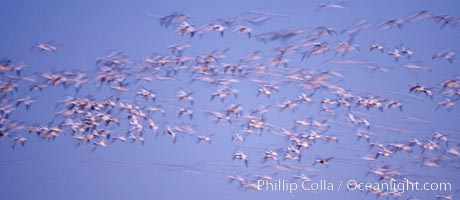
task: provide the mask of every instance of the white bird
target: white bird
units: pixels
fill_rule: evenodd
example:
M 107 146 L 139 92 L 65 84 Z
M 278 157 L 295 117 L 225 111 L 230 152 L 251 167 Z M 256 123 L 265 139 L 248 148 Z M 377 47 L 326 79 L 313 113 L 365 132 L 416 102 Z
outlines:
M 15 149 L 15 146 L 18 144 L 22 144 L 20 145 L 24 146 L 26 141 L 27 141 L 27 138 L 26 138 L 22 136 L 20 137 L 14 137 L 11 141 L 11 145 L 12 149 Z
M 234 154 L 233 155 L 233 160 L 236 159 L 244 161 L 246 167 L 248 167 L 248 156 L 242 152 L 238 152 Z
M 57 50 L 57 46 L 55 46 L 49 43 L 39 43 L 35 44 L 32 48 L 34 48 L 38 49 L 42 51 L 52 52 L 56 52 Z

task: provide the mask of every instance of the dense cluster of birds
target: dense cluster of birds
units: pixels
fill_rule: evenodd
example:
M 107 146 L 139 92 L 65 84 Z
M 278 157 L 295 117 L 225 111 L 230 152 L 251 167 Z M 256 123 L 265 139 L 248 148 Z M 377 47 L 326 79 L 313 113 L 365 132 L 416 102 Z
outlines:
M 309 151 L 313 146 L 334 145 L 338 147 L 348 145 L 341 142 L 345 138 L 353 138 L 367 145 L 370 149 L 362 149 L 360 160 L 371 167 L 367 173 L 379 180 L 403 180 L 408 177 L 397 168 L 384 164 L 397 154 L 405 154 L 418 165 L 428 168 L 459 168 L 460 142 L 455 136 L 434 130 L 429 136 L 416 136 L 406 139 L 383 140 L 380 134 L 387 132 L 406 132 L 404 129 L 378 125 L 373 114 L 381 116 L 388 112 L 404 112 L 411 102 L 400 100 L 401 96 L 382 96 L 370 91 L 365 94 L 343 87 L 341 83 L 346 77 L 343 73 L 330 70 L 316 70 L 289 63 L 296 59 L 301 63 L 315 56 L 328 55 L 334 59 L 326 61 L 335 65 L 355 65 L 364 66 L 372 72 L 390 73 L 395 69 L 382 67 L 375 63 L 348 58 L 348 54 L 366 51 L 391 57 L 396 63 L 411 59 L 418 52 L 402 44 L 392 48 L 381 43 L 359 44 L 355 42 L 359 32 L 369 29 L 385 30 L 394 28 L 403 29 L 408 24 L 429 20 L 443 28 L 460 24 L 460 17 L 434 14 L 427 11 L 421 11 L 400 19 L 389 19 L 377 24 L 361 21 L 342 30 L 322 26 L 310 29 L 296 29 L 263 33 L 258 33 L 257 28 L 273 18 L 290 18 L 282 14 L 249 12 L 230 19 L 217 19 L 203 25 L 194 25 L 187 14 L 178 12 L 163 16 L 148 16 L 169 31 L 192 41 L 208 34 L 217 34 L 223 39 L 230 34 L 246 36 L 249 42 L 280 44 L 269 51 L 259 50 L 237 59 L 225 57 L 231 49 L 214 50 L 202 55 L 190 55 L 186 50 L 192 47 L 191 41 L 168 46 L 169 54 L 157 54 L 143 58 L 140 62 L 130 58 L 122 52 L 114 52 L 95 60 L 96 72 L 50 70 L 25 74 L 26 65 L 4 57 L 0 62 L 0 143 L 10 145 L 13 149 L 26 145 L 32 136 L 48 141 L 65 136 L 73 138 L 77 144 L 85 144 L 94 150 L 123 142 L 145 143 L 150 135 L 168 137 L 172 142 L 191 137 L 201 143 L 216 144 L 212 142 L 214 137 L 228 137 L 232 143 L 243 144 L 248 137 L 263 139 L 268 135 L 274 135 L 279 141 L 276 146 L 259 146 L 260 152 L 250 153 L 243 147 L 228 153 L 228 158 L 241 163 L 241 168 L 249 168 L 253 165 L 272 166 L 274 173 L 281 170 L 293 172 L 292 179 L 311 180 L 310 176 L 304 175 L 304 168 L 327 170 L 329 165 L 349 162 L 344 159 L 330 155 L 320 155 L 312 159 Z M 432 107 L 446 113 L 454 109 L 460 95 L 460 76 L 451 76 L 438 85 L 426 85 L 415 83 L 407 87 L 407 96 L 424 101 L 439 101 Z M 27 111 L 34 109 L 36 99 L 43 91 L 53 87 L 64 88 L 66 97 L 56 103 L 54 117 L 47 124 L 32 124 L 21 121 L 14 113 L 22 107 Z M 276 175 L 252 175 L 227 175 L 232 182 L 237 182 L 245 189 L 258 190 L 256 179 L 272 180 Z M 240 102 L 242 89 L 254 88 L 252 101 L 269 101 L 274 103 L 247 108 Z M 443 62 L 455 64 L 456 51 L 444 49 L 432 53 L 433 62 Z M 177 89 L 175 97 L 167 97 L 156 94 L 163 84 L 179 81 L 184 87 Z M 54 53 L 59 51 L 59 47 L 51 42 L 33 44 L 32 53 Z M 210 120 L 222 128 L 206 134 L 194 124 L 198 120 Z M 375 190 L 367 193 L 380 197 L 398 198 L 404 194 L 398 191 Z M 435 69 L 419 64 L 410 63 L 397 65 L 412 71 L 423 71 L 430 72 Z M 92 95 L 83 92 L 82 88 L 86 86 L 95 88 L 97 84 L 97 90 L 110 90 L 110 96 Z M 291 116 L 292 126 L 279 125 L 276 115 Z M 294 118 L 299 111 L 306 108 L 320 108 L 310 116 L 304 114 L 302 118 Z M 320 4 L 319 9 L 345 9 L 347 4 Z M 325 36 L 345 36 L 351 38 L 332 45 Z M 187 86 L 198 85 L 205 88 L 208 96 L 198 95 Z M 221 104 L 219 109 L 211 109 L 206 105 L 197 104 L 199 99 Z M 279 94 L 285 90 L 298 91 L 297 95 L 281 98 Z M 408 121 L 421 125 L 430 123 L 412 116 Z M 438 194 L 437 199 L 453 199 L 453 194 Z M 229 126 L 240 131 L 229 133 Z M 155 87 L 143 87 L 154 82 Z

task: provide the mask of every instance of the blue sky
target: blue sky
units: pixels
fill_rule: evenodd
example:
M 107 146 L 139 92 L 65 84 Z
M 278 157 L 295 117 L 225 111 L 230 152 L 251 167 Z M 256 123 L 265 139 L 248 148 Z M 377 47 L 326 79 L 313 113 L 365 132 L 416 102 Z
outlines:
M 459 27 L 441 27 L 429 19 L 406 25 L 401 29 L 377 30 L 376 25 L 388 19 L 403 18 L 423 10 L 436 15 L 460 16 L 459 3 L 455 1 L 368 1 L 362 0 L 345 2 L 345 9 L 317 9 L 321 1 L 203 1 L 192 2 L 186 1 L 138 1 L 128 2 L 96 1 L 2 1 L 0 17 L 0 56 L 27 65 L 23 73 L 35 77 L 38 72 L 83 71 L 92 78 L 100 68 L 94 64 L 96 59 L 114 51 L 121 51 L 134 62 L 133 66 L 142 66 L 142 58 L 154 55 L 169 55 L 168 45 L 188 42 L 192 47 L 183 53 L 188 56 L 204 55 L 213 51 L 229 48 L 222 63 L 235 63 L 244 56 L 260 49 L 263 60 L 271 59 L 273 49 L 305 36 L 283 42 L 275 41 L 265 44 L 255 39 L 226 32 L 223 37 L 213 32 L 194 38 L 182 37 L 174 33 L 175 26 L 166 29 L 146 14 L 162 16 L 181 11 L 191 16 L 188 23 L 198 26 L 207 24 L 216 19 L 237 17 L 246 12 L 262 12 L 282 14 L 290 17 L 275 17 L 262 25 L 253 27 L 253 36 L 268 32 L 297 29 L 307 31 L 319 26 L 331 27 L 338 32 L 363 19 L 373 25 L 352 39 L 360 46 L 360 51 L 351 52 L 344 57 L 331 53 L 315 56 L 301 61 L 301 55 L 296 52 L 289 56 L 288 68 L 277 67 L 281 71 L 302 68 L 317 71 L 336 71 L 344 75 L 339 82 L 340 86 L 360 96 L 375 94 L 403 102 L 404 110 L 369 110 L 353 107 L 354 114 L 367 118 L 372 123 L 370 132 L 377 134 L 374 140 L 387 143 L 405 141 L 414 138 L 429 139 L 436 130 L 455 140 L 459 137 L 459 110 L 455 105 L 450 112 L 443 108 L 436 110 L 436 104 L 444 99 L 436 88 L 433 101 L 422 95 L 408 94 L 409 85 L 417 84 L 439 87 L 440 83 L 458 75 L 458 59 L 451 63 L 441 59 L 431 60 L 433 54 L 447 48 L 460 53 Z M 78 144 L 68 132 L 51 141 L 42 140 L 24 131 L 16 134 L 27 136 L 26 146 L 11 150 L 8 138 L 0 143 L 0 181 L 3 199 L 97 199 L 276 199 L 283 198 L 300 199 L 304 198 L 325 199 L 372 199 L 376 197 L 357 192 L 298 192 L 294 193 L 262 191 L 245 191 L 236 184 L 229 184 L 225 176 L 237 174 L 251 176 L 261 173 L 274 174 L 278 178 L 289 178 L 296 173 L 266 169 L 260 161 L 266 149 L 286 148 L 287 140 L 265 130 L 262 137 L 251 136 L 243 143 L 231 142 L 231 135 L 242 127 L 213 123 L 207 115 L 197 112 L 193 120 L 177 117 L 175 106 L 191 107 L 188 103 L 176 101 L 175 94 L 179 89 L 194 92 L 194 110 L 223 110 L 232 103 L 240 103 L 246 113 L 259 104 L 272 106 L 266 117 L 269 122 L 284 127 L 292 127 L 294 120 L 310 118 L 343 122 L 347 109 L 338 109 L 335 117 L 319 113 L 321 99 L 335 97 L 328 91 L 315 92 L 312 105 L 302 104 L 296 112 L 277 110 L 276 104 L 296 97 L 300 92 L 312 93 L 291 85 L 283 85 L 273 77 L 267 82 L 282 85 L 280 91 L 269 98 L 257 95 L 258 84 L 243 80 L 233 86 L 239 90 L 238 100 L 230 96 L 224 103 L 209 100 L 210 94 L 216 87 L 200 83 L 189 84 L 190 74 L 184 70 L 176 76 L 182 81 L 155 81 L 151 83 L 130 83 L 131 92 L 120 95 L 123 100 L 134 101 L 134 92 L 143 87 L 156 91 L 159 103 L 165 104 L 168 112 L 165 117 L 154 115 L 162 131 L 166 123 L 185 121 L 192 124 L 199 134 L 214 134 L 212 145 L 199 143 L 191 136 L 179 137 L 174 145 L 168 136 L 145 134 L 145 145 L 130 142 L 114 144 L 91 151 L 91 146 Z M 304 172 L 318 179 L 325 179 L 335 183 L 341 180 L 354 179 L 377 181 L 376 177 L 366 176 L 366 171 L 375 166 L 389 165 L 423 181 L 447 181 L 452 183 L 454 190 L 459 189 L 458 158 L 443 166 L 433 168 L 421 167 L 414 157 L 423 155 L 418 151 L 409 154 L 399 153 L 390 158 L 379 160 L 377 164 L 364 161 L 360 157 L 371 154 L 367 143 L 355 139 L 356 128 L 342 127 L 335 123 L 327 133 L 341 139 L 339 144 L 319 142 L 304 152 L 301 166 L 309 167 L 318 156 L 338 158 L 327 167 L 315 166 L 321 172 Z M 18 91 L 6 98 L 16 99 L 29 95 L 36 100 L 29 111 L 20 106 L 10 117 L 30 125 L 46 124 L 54 118 L 56 102 L 76 92 L 58 87 L 48 88 L 41 92 L 28 92 L 26 83 L 21 83 Z M 99 99 L 119 95 L 107 87 L 94 87 L 98 83 L 90 78 L 79 93 L 82 97 L 89 94 Z M 345 59 L 372 62 L 392 70 L 388 73 L 371 72 L 361 66 L 341 64 L 336 62 Z M 403 58 L 397 63 L 387 53 L 402 44 L 415 52 L 410 60 Z M 232 160 L 232 153 L 241 149 L 253 159 L 247 169 L 242 163 Z M 51 42 L 59 48 L 54 54 L 30 49 L 38 42 Z M 347 35 L 323 36 L 319 39 L 334 47 L 340 42 L 350 39 Z M 448 194 L 455 192 L 431 192 L 411 192 L 404 198 L 415 197 L 424 199 L 425 195 Z M 402 66 L 411 63 L 430 67 L 432 72 L 406 69 Z M 386 48 L 384 54 L 367 51 L 372 43 L 382 43 Z M 121 115 L 123 125 L 114 129 L 115 133 L 127 132 L 127 119 Z M 431 123 L 418 124 L 407 122 L 409 116 L 424 119 Z M 375 127 L 398 127 L 409 133 L 398 133 Z M 441 150 L 435 155 L 446 155 Z M 449 147 L 456 146 L 454 141 Z

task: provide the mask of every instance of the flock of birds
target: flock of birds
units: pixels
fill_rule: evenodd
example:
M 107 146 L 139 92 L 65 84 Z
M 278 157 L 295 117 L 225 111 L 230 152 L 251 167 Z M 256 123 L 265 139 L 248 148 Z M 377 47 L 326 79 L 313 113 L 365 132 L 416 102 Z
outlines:
M 428 168 L 459 168 L 460 142 L 455 136 L 434 130 L 431 135 L 403 140 L 385 141 L 378 135 L 387 131 L 400 132 L 405 130 L 377 125 L 371 116 L 374 110 L 383 115 L 387 112 L 404 112 L 410 102 L 404 102 L 395 97 L 369 93 L 363 94 L 340 85 L 346 77 L 343 73 L 330 70 L 315 70 L 290 64 L 290 59 L 304 62 L 312 57 L 328 55 L 336 59 L 327 61 L 336 65 L 341 64 L 365 66 L 372 72 L 391 73 L 393 69 L 382 67 L 377 64 L 347 58 L 347 54 L 358 54 L 364 48 L 371 53 L 393 58 L 395 62 L 412 57 L 418 52 L 402 44 L 393 49 L 380 43 L 360 45 L 355 41 L 361 31 L 372 28 L 380 30 L 393 29 L 403 29 L 408 24 L 424 21 L 432 21 L 443 29 L 460 23 L 460 17 L 445 15 L 436 15 L 427 11 L 421 11 L 400 19 L 390 19 L 374 25 L 367 21 L 361 21 L 342 30 L 321 26 L 309 30 L 296 29 L 263 33 L 257 33 L 257 28 L 273 18 L 290 18 L 282 14 L 249 12 L 230 19 L 217 19 L 203 25 L 194 25 L 187 14 L 178 12 L 163 16 L 147 16 L 175 34 L 195 40 L 209 34 L 219 34 L 223 39 L 231 34 L 246 36 L 249 42 L 275 43 L 281 45 L 268 51 L 259 50 L 242 57 L 232 63 L 225 57 L 230 49 L 214 50 L 202 55 L 189 55 L 186 50 L 192 47 L 191 41 L 168 46 L 169 54 L 144 57 L 140 63 L 117 51 L 95 60 L 96 73 L 80 71 L 44 71 L 26 74 L 22 71 L 27 66 L 4 57 L 0 62 L 0 142 L 14 149 L 27 144 L 32 136 L 48 141 L 65 136 L 71 137 L 79 144 L 86 144 L 93 150 L 124 142 L 144 143 L 149 135 L 169 137 L 172 142 L 191 137 L 201 143 L 217 144 L 212 142 L 214 137 L 230 137 L 232 143 L 243 144 L 248 137 L 263 140 L 268 133 L 279 138 L 278 146 L 260 146 L 261 151 L 253 154 L 247 153 L 243 147 L 228 154 L 228 158 L 241 163 L 241 168 L 249 168 L 256 163 L 273 166 L 273 172 L 283 170 L 293 172 L 292 179 L 311 180 L 310 176 L 304 174 L 303 168 L 327 170 L 327 166 L 346 161 L 340 158 L 323 155 L 310 159 L 309 148 L 324 145 L 342 146 L 342 139 L 352 137 L 367 145 L 370 149 L 362 149 L 362 162 L 373 167 L 367 172 L 379 180 L 405 180 L 405 174 L 385 163 L 397 154 L 405 154 L 416 161 L 417 165 Z M 460 96 L 460 76 L 453 76 L 438 85 L 415 84 L 407 87 L 407 95 L 425 101 L 438 101 L 433 107 L 447 113 L 454 108 Z M 28 111 L 33 109 L 37 98 L 43 91 L 53 87 L 63 87 L 67 97 L 56 103 L 55 117 L 45 124 L 31 124 L 22 121 L 13 114 L 22 107 Z M 246 189 L 258 190 L 256 179 L 273 180 L 275 175 L 257 175 L 227 175 L 229 179 Z M 253 100 L 272 100 L 272 104 L 245 109 L 240 101 L 239 90 L 255 87 Z M 300 119 L 291 119 L 292 126 L 278 126 L 276 116 L 282 113 L 294 116 L 299 110 L 318 106 L 318 112 Z M 445 49 L 441 51 L 433 51 L 432 62 L 443 62 L 455 64 L 456 51 Z M 156 92 L 162 85 L 179 81 L 184 87 L 177 89 L 175 97 L 160 96 Z M 51 42 L 33 44 L 33 53 L 54 53 L 59 51 L 59 47 Z M 208 119 L 222 128 L 212 133 L 205 133 L 194 125 L 195 121 Z M 365 194 L 398 199 L 403 195 L 400 191 L 376 190 Z M 101 90 L 110 90 L 111 96 L 102 97 L 91 93 L 83 93 L 82 87 L 95 85 Z M 417 64 L 399 65 L 412 71 L 431 71 L 435 69 Z M 197 95 L 186 87 L 198 84 L 207 89 L 208 96 Z M 211 111 L 207 105 L 197 105 L 198 99 L 221 103 L 222 107 Z M 334 44 L 327 42 L 327 36 L 346 36 L 350 39 Z M 346 4 L 320 4 L 319 9 L 344 9 Z M 281 99 L 279 94 L 284 90 L 299 91 L 297 95 Z M 454 200 L 453 193 L 435 195 L 437 199 Z M 413 116 L 412 121 L 418 124 L 430 124 Z M 240 129 L 235 133 L 228 133 L 228 127 Z M 350 133 L 339 134 L 337 130 L 346 130 Z M 154 88 L 144 86 L 155 82 Z M 171 116 L 179 118 L 171 121 Z

